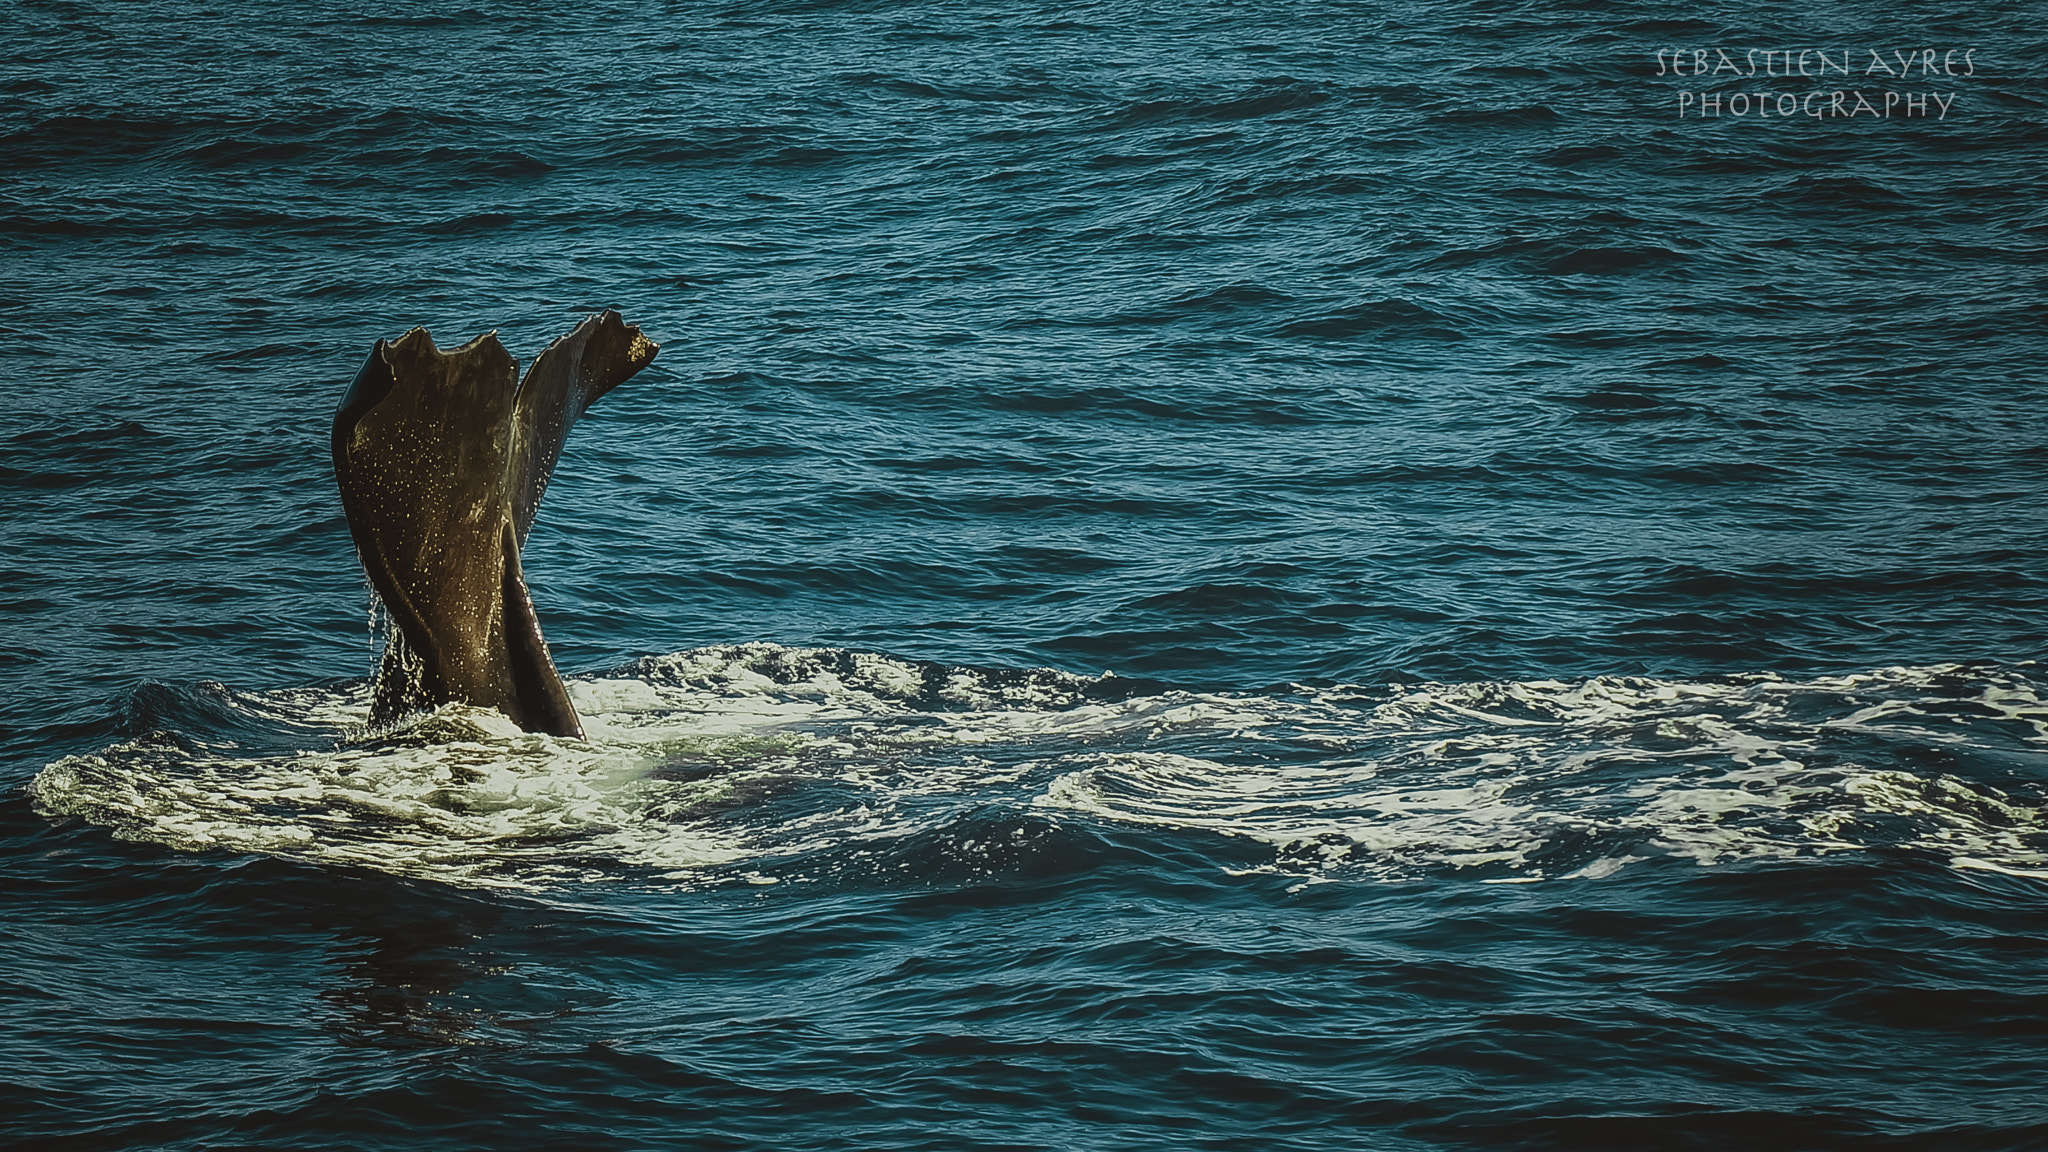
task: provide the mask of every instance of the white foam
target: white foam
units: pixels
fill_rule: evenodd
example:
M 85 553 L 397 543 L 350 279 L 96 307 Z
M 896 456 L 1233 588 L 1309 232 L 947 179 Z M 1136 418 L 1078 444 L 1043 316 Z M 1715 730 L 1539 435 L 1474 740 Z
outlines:
M 973 812 L 1016 821 L 1061 817 L 1249 839 L 1272 853 L 1266 870 L 1303 878 L 1400 880 L 1446 871 L 1502 882 L 1598 881 L 1660 856 L 1711 865 L 1882 848 L 1936 852 L 1959 867 L 2038 875 L 2048 861 L 2041 775 L 1986 779 L 1983 764 L 2039 764 L 2048 747 L 2048 708 L 2028 669 L 1903 668 L 1800 682 L 1765 676 L 1696 683 L 1633 678 L 1312 690 L 1277 696 L 1177 693 L 1121 700 L 1091 699 L 1089 681 L 1056 673 L 981 673 L 832 650 L 745 645 L 677 653 L 569 684 L 589 737 L 577 742 L 520 732 L 496 712 L 450 706 L 375 741 L 349 740 L 368 715 L 362 692 L 227 693 L 230 705 L 282 729 L 309 734 L 298 752 L 253 755 L 207 733 L 147 737 L 50 764 L 30 785 L 43 813 L 84 816 L 125 836 L 192 850 L 225 848 L 483 886 L 762 883 L 819 876 L 911 835 L 943 835 Z M 1939 773 L 1893 753 L 1899 746 L 1941 750 L 1963 768 Z

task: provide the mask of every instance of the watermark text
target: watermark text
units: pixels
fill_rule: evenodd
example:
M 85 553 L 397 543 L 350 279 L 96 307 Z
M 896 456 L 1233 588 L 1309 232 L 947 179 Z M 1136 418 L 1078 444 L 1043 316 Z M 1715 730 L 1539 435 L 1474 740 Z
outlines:
M 1946 120 L 1959 104 L 1962 81 L 1979 75 L 1975 47 L 1871 48 L 1763 48 L 1686 47 L 1657 49 L 1655 76 L 1706 81 L 1709 87 L 1682 86 L 1674 96 L 1679 119 L 1774 119 L 1778 118 Z M 1801 79 L 1822 81 L 1818 86 L 1795 83 Z M 1763 86 L 1740 83 L 1760 79 L 1771 83 Z

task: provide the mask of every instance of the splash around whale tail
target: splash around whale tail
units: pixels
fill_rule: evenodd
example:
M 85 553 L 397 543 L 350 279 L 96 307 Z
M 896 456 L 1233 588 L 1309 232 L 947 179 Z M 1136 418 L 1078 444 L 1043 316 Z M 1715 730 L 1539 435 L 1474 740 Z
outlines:
M 651 362 L 660 348 L 611 310 L 591 316 L 539 354 L 521 382 L 517 362 L 490 332 L 444 354 L 424 328 L 414 328 L 396 341 L 378 341 L 341 402 L 333 424 L 333 462 L 347 521 L 366 574 L 396 626 L 380 667 L 372 721 L 381 725 L 415 708 L 456 701 L 499 709 L 525 730 L 581 737 L 581 723 L 553 664 L 524 580 L 520 552 L 569 430 L 590 405 Z

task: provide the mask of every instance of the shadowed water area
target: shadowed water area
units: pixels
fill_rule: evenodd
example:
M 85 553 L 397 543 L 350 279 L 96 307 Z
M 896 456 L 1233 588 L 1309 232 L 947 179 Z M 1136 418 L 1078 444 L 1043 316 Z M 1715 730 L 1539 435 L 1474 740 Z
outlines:
M 2033 8 L 1819 6 L 749 3 L 676 8 L 242 6 L 28 1 L 0 10 L 0 756 L 0 1144 L 68 1149 L 2032 1149 L 2048 1144 L 2048 548 L 2044 543 L 2048 56 Z M 445 349 L 492 328 L 521 361 L 600 308 L 617 308 L 664 351 L 577 424 L 522 554 L 535 605 L 589 739 L 527 735 L 495 712 L 457 705 L 369 731 L 379 625 L 336 498 L 327 445 L 332 411 L 373 342 L 425 324 Z

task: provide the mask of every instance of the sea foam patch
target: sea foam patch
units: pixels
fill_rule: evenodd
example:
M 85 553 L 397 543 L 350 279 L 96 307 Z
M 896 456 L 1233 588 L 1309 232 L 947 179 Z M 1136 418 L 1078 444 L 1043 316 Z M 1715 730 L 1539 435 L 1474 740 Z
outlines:
M 589 736 L 580 742 L 521 732 L 496 712 L 450 705 L 385 733 L 366 734 L 363 689 L 225 694 L 226 707 L 299 741 L 290 751 L 255 751 L 223 732 L 161 730 L 48 765 L 29 786 L 35 806 L 49 817 L 81 816 L 126 837 L 184 849 L 249 851 L 470 885 L 539 889 L 591 883 L 697 885 L 827 878 L 908 837 L 987 837 L 991 822 L 1099 822 L 1255 840 L 1272 854 L 1258 870 L 1313 879 L 1397 880 L 1443 873 L 1496 882 L 1600 879 L 1652 858 L 1714 865 L 1882 848 L 1927 851 L 1960 866 L 2029 875 L 2048 867 L 2048 707 L 2029 669 L 1907 668 L 1798 682 L 1760 675 L 1705 683 L 1629 678 L 1313 689 L 1274 695 L 1177 692 L 1119 697 L 1094 680 L 1052 672 L 951 668 L 841 650 L 752 645 L 679 652 L 569 683 Z
M 2048 708 L 2024 674 L 1940 666 L 1797 682 L 1762 676 L 1699 684 L 1631 678 L 1423 686 L 1378 697 L 1346 688 L 1307 694 L 1274 713 L 1275 729 L 1322 733 L 1337 754 L 1317 761 L 1224 762 L 1110 749 L 1052 784 L 1038 803 L 1105 818 L 1251 837 L 1273 845 L 1275 870 L 1394 879 L 1446 869 L 1493 872 L 1493 879 L 1600 878 L 1655 856 L 1713 865 L 1752 859 L 1809 857 L 1869 848 L 1916 849 L 1947 856 L 1958 866 L 2028 871 L 2048 862 L 2048 743 L 2042 727 Z M 1928 750 L 1950 763 L 1950 770 L 1927 772 Z

